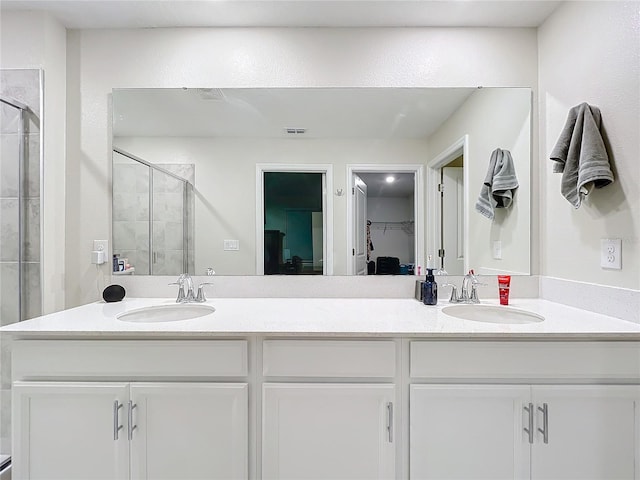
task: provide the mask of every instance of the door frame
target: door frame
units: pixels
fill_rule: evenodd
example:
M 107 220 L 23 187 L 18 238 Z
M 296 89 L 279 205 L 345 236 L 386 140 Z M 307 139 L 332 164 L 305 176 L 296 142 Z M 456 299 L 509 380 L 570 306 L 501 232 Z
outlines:
M 424 266 L 425 257 L 424 252 L 424 193 L 424 166 L 419 164 L 347 164 L 346 169 L 348 186 L 347 199 L 346 257 L 347 275 L 355 275 L 354 259 L 352 253 L 355 244 L 353 223 L 354 219 L 354 204 L 352 192 L 355 187 L 355 175 L 359 173 L 381 173 L 385 172 L 404 173 L 414 173 L 414 210 L 415 232 L 414 253 L 415 265 Z
M 264 172 L 314 173 L 324 173 L 322 193 L 323 199 L 323 275 L 333 275 L 333 166 L 329 164 L 298 164 L 258 163 L 256 167 L 256 275 L 264 275 Z
M 438 186 L 440 182 L 440 168 L 446 165 L 456 158 L 461 154 L 463 155 L 463 195 L 464 215 L 463 220 L 464 250 L 464 271 L 469 270 L 469 217 L 470 213 L 469 202 L 469 135 L 465 135 L 453 143 L 447 148 L 427 163 L 427 174 L 426 191 L 428 192 L 426 214 L 426 223 L 431 226 L 427 236 L 426 251 L 430 253 L 435 262 L 438 257 L 439 240 L 441 231 L 440 212 L 440 202 Z

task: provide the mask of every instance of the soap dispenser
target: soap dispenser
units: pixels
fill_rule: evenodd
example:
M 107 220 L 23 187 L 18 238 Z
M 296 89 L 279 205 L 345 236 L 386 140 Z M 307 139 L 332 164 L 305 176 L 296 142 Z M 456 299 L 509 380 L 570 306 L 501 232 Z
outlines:
M 427 268 L 427 274 L 425 280 L 423 284 L 423 293 L 422 298 L 425 305 L 437 305 L 437 284 L 434 277 L 433 272 L 433 268 Z

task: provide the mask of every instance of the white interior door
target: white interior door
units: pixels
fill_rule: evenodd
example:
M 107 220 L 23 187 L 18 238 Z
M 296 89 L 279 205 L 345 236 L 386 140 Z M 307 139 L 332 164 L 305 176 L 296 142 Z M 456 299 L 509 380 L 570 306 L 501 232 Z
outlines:
M 546 479 L 561 480 L 566 479 L 589 480 L 639 479 L 635 463 L 640 450 L 637 412 L 640 399 L 640 389 L 636 386 L 542 386 L 533 388 L 533 400 L 536 407 L 536 437 L 532 451 L 531 479 L 536 480 Z M 544 408 L 545 403 L 547 407 L 547 422 L 538 407 Z M 544 443 L 544 436 L 538 429 L 547 430 L 547 443 Z
M 136 426 L 131 442 L 131 463 L 132 479 L 166 480 L 227 479 L 246 479 L 248 475 L 248 386 L 244 383 L 233 384 L 223 383 L 141 383 L 131 385 L 131 399 L 137 405 L 131 418 Z
M 127 436 L 126 405 L 128 398 L 128 383 L 44 382 L 15 382 L 13 388 L 14 421 L 18 423 L 14 428 L 13 478 L 27 480 L 62 480 L 129 479 L 129 444 Z
M 488 385 L 410 385 L 410 476 L 411 480 L 424 479 L 440 480 L 453 479 L 526 479 L 529 475 L 529 450 L 528 436 L 523 433 L 523 406 L 528 404 L 530 396 L 530 386 Z
M 464 200 L 463 167 L 442 167 L 443 179 L 443 184 L 442 203 L 443 201 L 442 215 L 443 243 L 442 247 L 445 251 L 445 269 L 449 275 L 464 275 Z
M 354 271 L 356 275 L 367 275 L 367 186 L 361 178 L 354 174 L 354 188 L 352 192 L 354 199 L 353 206 L 354 204 L 354 224 L 353 229 L 355 238 L 354 243 L 355 248 L 353 253 L 354 263 Z
M 388 406 L 395 400 L 395 389 L 394 385 L 346 384 L 265 384 L 263 388 L 262 479 L 295 480 L 314 479 L 321 480 L 374 479 L 395 479 L 395 433 L 389 416 L 394 410 Z

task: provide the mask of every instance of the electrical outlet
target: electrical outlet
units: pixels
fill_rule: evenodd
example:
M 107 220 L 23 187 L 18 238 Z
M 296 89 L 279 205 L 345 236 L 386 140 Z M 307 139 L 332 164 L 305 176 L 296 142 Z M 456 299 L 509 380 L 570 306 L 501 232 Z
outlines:
M 105 258 L 107 254 L 108 256 L 108 240 L 94 240 L 93 243 L 93 251 L 100 251 L 104 252 Z
M 239 249 L 239 240 L 224 240 L 223 243 L 223 249 L 226 251 L 238 251 Z
M 621 239 L 601 239 L 601 267 L 609 269 L 621 269 Z

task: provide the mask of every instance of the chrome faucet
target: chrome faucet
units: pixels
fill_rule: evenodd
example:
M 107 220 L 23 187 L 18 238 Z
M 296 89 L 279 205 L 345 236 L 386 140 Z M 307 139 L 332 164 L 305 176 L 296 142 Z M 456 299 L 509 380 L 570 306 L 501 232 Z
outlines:
M 214 284 L 211 282 L 203 282 L 198 286 L 197 296 L 194 292 L 194 284 L 191 276 L 187 273 L 183 273 L 178 277 L 177 281 L 169 284 L 170 285 L 178 285 L 178 292 L 176 300 L 176 303 L 201 303 L 206 301 L 206 298 L 204 290 L 204 286 Z M 186 292 L 184 291 L 186 286 Z
M 169 285 L 178 285 L 178 292 L 176 300 L 176 303 L 190 303 L 195 300 L 193 286 L 193 281 L 188 273 L 182 273 L 178 278 L 176 282 L 170 283 Z M 185 284 L 187 288 L 185 293 Z
M 449 302 L 452 303 L 456 303 L 475 304 L 480 303 L 477 292 L 477 286 L 483 284 L 480 283 L 475 275 L 473 270 L 470 270 L 463 278 L 459 295 L 455 285 L 448 283 L 443 284 L 443 286 L 451 286 L 452 288 L 451 296 Z

